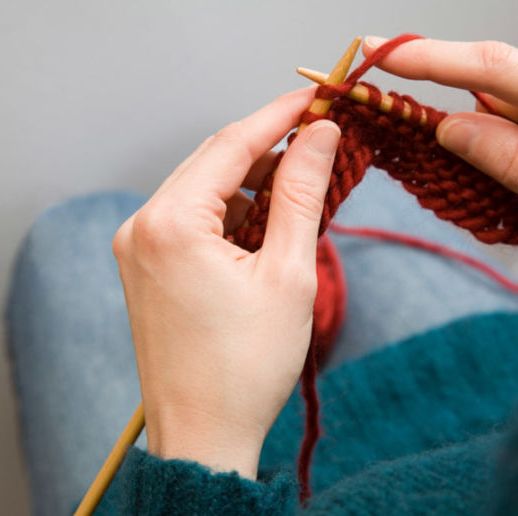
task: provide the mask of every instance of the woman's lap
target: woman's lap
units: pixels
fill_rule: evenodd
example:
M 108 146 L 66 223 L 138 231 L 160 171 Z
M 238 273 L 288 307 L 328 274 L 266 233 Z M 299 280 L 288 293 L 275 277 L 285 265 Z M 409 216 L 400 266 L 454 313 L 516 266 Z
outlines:
M 18 394 L 24 446 L 37 514 L 60 514 L 69 512 L 91 480 L 139 400 L 139 388 L 123 294 L 111 248 L 112 237 L 119 225 L 143 203 L 143 198 L 134 194 L 106 193 L 72 200 L 47 211 L 35 224 L 21 249 L 13 278 L 8 310 L 8 331 L 13 374 Z M 498 310 L 518 310 L 517 300 L 463 267 L 438 257 L 402 247 L 337 236 L 335 240 L 342 254 L 349 288 L 349 304 L 346 324 L 330 364 L 364 354 L 388 341 L 393 341 L 470 313 Z M 410 232 L 450 245 L 488 260 L 464 234 L 417 207 L 414 200 L 397 185 L 373 171 L 342 208 L 337 220 L 350 225 L 368 225 Z

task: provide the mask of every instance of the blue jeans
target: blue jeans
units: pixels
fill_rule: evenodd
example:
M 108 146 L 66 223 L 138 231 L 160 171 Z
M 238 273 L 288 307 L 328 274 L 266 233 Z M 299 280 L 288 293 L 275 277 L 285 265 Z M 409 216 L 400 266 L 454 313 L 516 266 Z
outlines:
M 48 210 L 36 222 L 24 242 L 15 265 L 7 310 L 8 343 L 14 381 L 17 389 L 23 443 L 35 513 L 45 515 L 68 514 L 85 491 L 139 401 L 140 395 L 124 298 L 110 242 L 118 226 L 143 203 L 143 197 L 128 193 L 101 193 L 71 200 Z M 434 255 L 396 245 L 376 243 L 355 238 L 333 236 L 341 253 L 348 281 L 349 299 L 346 324 L 328 367 L 360 356 L 386 344 L 468 314 L 505 310 L 518 311 L 518 299 L 469 269 Z M 384 175 L 372 171 L 340 210 L 336 221 L 352 225 L 368 225 L 400 230 L 444 243 L 490 262 L 469 235 L 435 218 L 433 214 L 419 208 L 415 200 Z

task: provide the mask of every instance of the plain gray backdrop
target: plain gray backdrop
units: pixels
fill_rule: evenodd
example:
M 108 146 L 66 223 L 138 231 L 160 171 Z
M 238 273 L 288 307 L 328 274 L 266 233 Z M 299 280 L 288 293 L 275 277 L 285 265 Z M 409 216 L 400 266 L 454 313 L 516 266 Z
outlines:
M 518 2 L 514 0 L 362 1 L 330 0 L 257 1 L 89 0 L 0 0 L 0 294 L 4 300 L 10 267 L 21 238 L 40 211 L 66 197 L 102 189 L 133 189 L 150 194 L 172 169 L 208 135 L 224 125 L 251 112 L 279 94 L 307 84 L 293 72 L 298 65 L 329 71 L 354 36 L 372 34 L 392 36 L 402 32 L 417 32 L 430 37 L 452 40 L 498 39 L 518 46 Z M 0 514 L 25 515 L 28 510 L 26 484 L 19 454 L 12 395 L 4 351 L 0 360 Z M 473 101 L 469 94 L 426 83 L 414 83 L 392 78 L 378 71 L 367 76 L 385 90 L 393 88 L 450 111 L 471 109 Z M 499 251 L 506 261 L 512 260 L 512 250 Z

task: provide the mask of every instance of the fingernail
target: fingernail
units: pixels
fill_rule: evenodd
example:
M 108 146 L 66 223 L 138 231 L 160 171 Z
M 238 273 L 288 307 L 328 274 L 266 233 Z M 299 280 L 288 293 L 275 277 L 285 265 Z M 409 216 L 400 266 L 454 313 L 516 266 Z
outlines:
M 338 142 L 341 132 L 337 125 L 333 123 L 327 122 L 326 123 L 317 125 L 312 128 L 307 140 L 307 145 L 314 150 L 327 157 L 331 157 L 335 154 Z
M 457 117 L 446 121 L 442 124 L 440 124 L 437 130 L 437 139 L 440 145 L 457 154 L 464 156 L 468 154 L 474 138 L 475 138 L 478 131 L 477 126 L 470 120 Z
M 388 40 L 385 38 L 380 37 L 376 36 L 367 36 L 364 41 L 366 46 L 367 46 L 374 49 L 380 46 Z

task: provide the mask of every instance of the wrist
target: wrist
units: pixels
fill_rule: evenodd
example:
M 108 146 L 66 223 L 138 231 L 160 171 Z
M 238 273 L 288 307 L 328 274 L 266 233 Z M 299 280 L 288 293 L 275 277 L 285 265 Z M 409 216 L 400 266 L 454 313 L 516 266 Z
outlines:
M 146 427 L 149 452 L 163 459 L 179 459 L 195 461 L 219 472 L 237 471 L 241 476 L 256 481 L 260 453 L 266 433 L 260 429 L 251 429 L 246 425 L 214 416 L 204 411 L 165 408 L 155 411 L 146 410 Z

